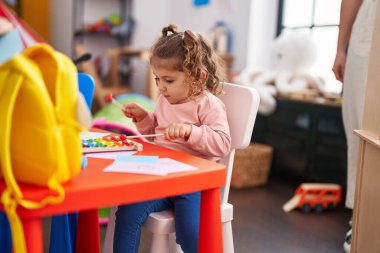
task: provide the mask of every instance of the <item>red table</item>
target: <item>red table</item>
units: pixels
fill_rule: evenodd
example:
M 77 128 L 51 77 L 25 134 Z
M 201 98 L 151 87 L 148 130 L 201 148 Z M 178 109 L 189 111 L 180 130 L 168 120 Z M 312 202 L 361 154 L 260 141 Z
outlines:
M 79 215 L 77 239 L 77 252 L 100 252 L 100 237 L 98 221 L 98 208 L 118 205 L 192 192 L 202 190 L 199 250 L 200 253 L 222 253 L 222 237 L 220 207 L 220 193 L 219 188 L 225 185 L 225 166 L 217 163 L 147 143 L 143 143 L 143 151 L 138 153 L 142 155 L 152 155 L 171 158 L 199 168 L 199 170 L 194 171 L 170 174 L 166 176 L 161 176 L 115 173 L 106 173 L 101 170 L 113 162 L 112 160 L 89 158 L 88 165 L 77 177 L 64 185 L 66 195 L 62 203 L 55 205 L 50 205 L 37 210 L 29 210 L 19 206 L 17 212 L 22 220 L 28 252 L 37 253 L 43 252 L 41 217 L 62 214 L 69 212 L 80 211 Z M 39 187 L 20 185 L 26 199 L 36 200 L 49 194 L 49 190 Z M 4 182 L 0 181 L 0 192 L 4 191 Z

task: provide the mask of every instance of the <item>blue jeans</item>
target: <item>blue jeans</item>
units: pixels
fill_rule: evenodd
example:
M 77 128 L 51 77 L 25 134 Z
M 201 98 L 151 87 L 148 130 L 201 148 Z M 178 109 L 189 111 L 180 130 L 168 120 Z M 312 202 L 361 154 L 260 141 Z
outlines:
M 184 253 L 197 253 L 198 251 L 199 228 L 200 210 L 200 192 L 187 194 L 173 197 L 119 206 L 116 215 L 116 219 L 114 241 L 114 245 L 113 249 L 114 253 L 137 253 L 138 251 L 140 241 L 141 227 L 151 212 L 155 212 L 162 211 L 167 209 L 174 208 L 175 216 L 176 241 L 181 247 Z

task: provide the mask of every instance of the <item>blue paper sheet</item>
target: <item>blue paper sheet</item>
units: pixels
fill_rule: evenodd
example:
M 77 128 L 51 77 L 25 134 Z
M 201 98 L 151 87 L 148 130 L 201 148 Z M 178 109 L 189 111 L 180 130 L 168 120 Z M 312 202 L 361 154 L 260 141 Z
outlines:
M 115 162 L 122 162 L 139 163 L 144 163 L 153 164 L 157 163 L 159 157 L 157 156 L 138 156 L 140 155 L 134 156 L 127 156 L 121 155 L 116 158 Z

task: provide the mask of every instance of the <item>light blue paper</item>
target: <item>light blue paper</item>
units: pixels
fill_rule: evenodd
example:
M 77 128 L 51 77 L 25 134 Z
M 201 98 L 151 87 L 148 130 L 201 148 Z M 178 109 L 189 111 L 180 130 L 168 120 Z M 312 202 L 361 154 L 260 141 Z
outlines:
M 115 162 L 128 162 L 130 163 L 153 164 L 157 163 L 159 157 L 157 156 L 127 156 L 121 155 L 116 158 Z
M 23 51 L 24 47 L 22 43 L 22 41 L 17 30 L 13 28 L 13 30 L 1 36 L 0 37 L 0 64 L 4 63 L 10 59 L 16 54 L 22 51 Z

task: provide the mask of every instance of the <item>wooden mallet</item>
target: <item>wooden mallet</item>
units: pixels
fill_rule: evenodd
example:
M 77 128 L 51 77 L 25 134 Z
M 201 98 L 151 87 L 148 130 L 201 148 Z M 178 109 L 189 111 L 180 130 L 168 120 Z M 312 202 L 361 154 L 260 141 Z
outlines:
M 106 97 L 106 101 L 109 103 L 113 103 L 114 105 L 118 107 L 123 111 L 124 111 L 124 106 L 116 100 L 113 98 L 112 93 L 110 94 Z

